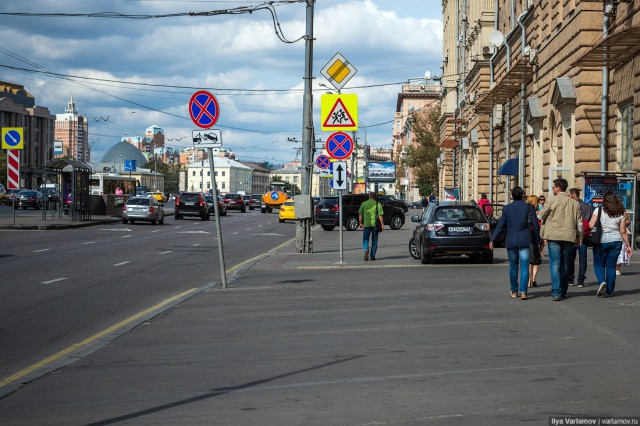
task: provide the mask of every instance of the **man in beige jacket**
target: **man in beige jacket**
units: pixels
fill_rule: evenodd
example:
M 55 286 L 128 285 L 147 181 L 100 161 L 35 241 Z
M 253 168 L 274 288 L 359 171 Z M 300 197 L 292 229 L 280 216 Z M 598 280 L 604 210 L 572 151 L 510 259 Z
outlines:
M 560 301 L 566 297 L 568 286 L 568 269 L 574 247 L 582 243 L 583 229 L 579 203 L 573 199 L 565 192 L 569 183 L 563 178 L 554 179 L 552 189 L 554 196 L 544 207 L 538 215 L 542 221 L 541 238 L 547 240 L 549 257 L 552 294 L 552 301 Z

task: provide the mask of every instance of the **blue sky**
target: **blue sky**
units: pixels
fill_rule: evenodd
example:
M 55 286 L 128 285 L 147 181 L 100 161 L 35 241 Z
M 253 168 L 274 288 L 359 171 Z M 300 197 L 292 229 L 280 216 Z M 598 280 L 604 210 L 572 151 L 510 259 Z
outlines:
M 189 118 L 188 101 L 197 89 L 210 90 L 220 103 L 220 117 L 216 126 L 221 129 L 225 148 L 232 150 L 238 158 L 253 161 L 287 162 L 293 160 L 300 143 L 288 142 L 287 138 L 302 139 L 302 98 L 304 67 L 304 42 L 284 43 L 276 37 L 271 13 L 264 10 L 249 14 L 147 19 L 17 16 L 0 15 L 0 65 L 20 68 L 41 69 L 71 77 L 56 76 L 0 67 L 0 79 L 24 85 L 39 105 L 48 107 L 52 114 L 64 112 L 69 96 L 73 95 L 80 113 L 89 118 L 93 161 L 99 161 L 104 153 L 124 135 L 141 135 L 151 124 L 164 128 L 168 146 L 179 148 L 191 145 L 191 130 L 196 128 Z M 330 135 L 320 131 L 320 96 L 325 90 L 319 83 L 329 85 L 319 71 L 338 51 L 357 68 L 357 74 L 341 91 L 357 94 L 361 128 L 358 133 L 372 146 L 391 148 L 392 127 L 397 97 L 402 82 L 421 76 L 428 70 L 435 74 L 440 72 L 442 37 L 441 1 L 437 0 L 346 0 L 318 0 L 315 5 L 314 34 L 314 122 L 317 138 L 324 140 Z M 210 11 L 264 4 L 256 1 L 158 0 L 67 0 L 63 2 L 47 0 L 16 1 L 2 0 L 1 13 L 78 13 L 115 12 L 128 15 L 150 15 Z M 287 3 L 275 1 L 279 26 L 287 40 L 296 40 L 305 34 L 305 3 Z M 154 88 L 143 84 L 162 85 Z

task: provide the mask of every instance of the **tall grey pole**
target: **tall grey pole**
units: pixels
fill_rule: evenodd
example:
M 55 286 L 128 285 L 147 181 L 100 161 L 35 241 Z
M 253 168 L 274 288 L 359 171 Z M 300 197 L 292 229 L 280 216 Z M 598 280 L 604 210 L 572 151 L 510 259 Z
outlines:
M 608 57 L 608 47 L 604 43 L 603 48 L 602 88 L 601 111 L 601 129 L 600 170 L 605 172 L 607 168 L 607 148 L 607 143 L 608 125 L 607 121 L 608 115 L 608 96 L 609 80 Z M 603 20 L 603 38 L 605 41 L 608 35 L 608 30 L 610 18 L 606 10 L 607 2 L 603 2 L 604 7 Z
M 223 244 L 218 203 L 218 197 L 217 186 L 215 176 L 215 172 L 213 152 L 213 148 L 207 148 L 209 156 L 210 170 L 212 181 L 212 191 L 214 202 L 215 223 L 216 233 L 218 241 L 218 249 L 222 283 L 222 288 L 227 289 L 226 268 L 224 259 Z
M 311 196 L 311 173 L 313 165 L 312 153 L 313 133 L 312 108 L 313 107 L 312 90 L 313 46 L 313 30 L 314 8 L 315 0 L 307 0 L 306 18 L 305 53 L 305 65 L 304 88 L 303 102 L 302 155 L 302 194 Z M 311 230 L 311 218 L 302 218 L 298 220 L 296 231 L 296 247 L 300 253 L 312 253 Z

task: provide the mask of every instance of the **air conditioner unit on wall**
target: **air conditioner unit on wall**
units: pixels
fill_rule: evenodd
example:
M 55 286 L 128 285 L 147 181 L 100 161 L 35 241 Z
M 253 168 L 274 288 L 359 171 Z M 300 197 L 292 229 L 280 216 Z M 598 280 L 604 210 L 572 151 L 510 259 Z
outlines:
M 493 46 L 484 46 L 483 45 L 482 50 L 483 55 L 491 55 L 495 53 L 495 47 Z

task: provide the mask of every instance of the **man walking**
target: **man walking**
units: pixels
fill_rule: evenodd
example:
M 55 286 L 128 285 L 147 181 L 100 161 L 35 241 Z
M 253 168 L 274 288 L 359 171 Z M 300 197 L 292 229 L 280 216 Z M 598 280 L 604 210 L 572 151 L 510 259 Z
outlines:
M 578 254 L 579 262 L 578 276 L 577 283 L 580 288 L 584 287 L 586 270 L 587 270 L 587 250 L 586 239 L 583 238 L 579 246 L 573 248 L 569 259 L 568 272 L 568 285 L 570 286 L 575 285 L 575 261 L 576 253 Z M 593 210 L 591 206 L 580 199 L 580 190 L 577 188 L 571 188 L 569 191 L 569 197 L 579 202 L 580 213 L 583 225 L 583 233 L 586 234 L 585 223 L 588 227 L 588 223 L 592 215 Z
M 561 177 L 553 181 L 552 189 L 554 196 L 538 215 L 542 222 L 541 237 L 548 241 L 548 252 L 550 267 L 552 294 L 552 301 L 560 301 L 566 298 L 568 282 L 568 273 L 571 253 L 575 246 L 582 244 L 583 228 L 579 203 L 567 195 L 566 190 L 569 183 Z
M 378 219 L 380 223 L 379 232 L 381 232 L 384 228 L 383 211 L 383 207 L 376 199 L 376 192 L 372 190 L 369 194 L 369 199 L 363 203 L 359 208 L 359 225 L 362 230 L 363 228 L 363 238 L 364 260 L 376 260 L 376 256 L 378 239 L 378 233 L 376 230 L 376 222 Z M 369 241 L 371 238 L 371 245 L 369 248 Z
M 533 206 L 523 201 L 524 190 L 516 185 L 511 192 L 513 202 L 505 206 L 501 216 L 491 237 L 489 248 L 494 249 L 494 241 L 500 234 L 502 230 L 506 229 L 505 245 L 509 260 L 510 296 L 514 298 L 520 296 L 521 300 L 527 300 L 527 291 L 529 279 L 529 244 L 539 244 L 539 230 L 538 221 Z M 518 286 L 518 275 L 520 279 Z

